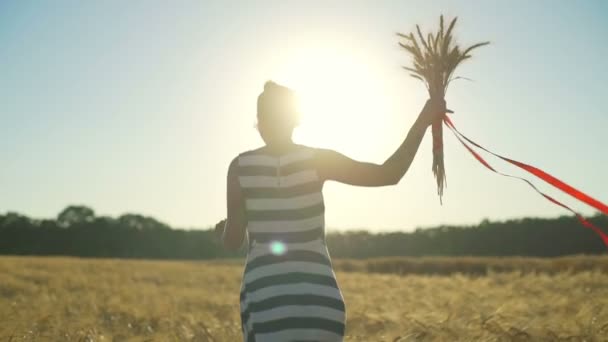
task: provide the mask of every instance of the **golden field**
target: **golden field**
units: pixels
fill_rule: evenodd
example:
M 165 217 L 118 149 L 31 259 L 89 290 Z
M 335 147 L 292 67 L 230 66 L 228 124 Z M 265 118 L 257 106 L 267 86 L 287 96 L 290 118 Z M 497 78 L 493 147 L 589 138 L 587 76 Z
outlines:
M 0 257 L 0 341 L 241 341 L 238 300 L 242 266 L 239 261 L 204 262 L 22 257 Z M 379 261 L 336 261 L 338 281 L 344 293 L 347 307 L 347 341 L 608 341 L 608 274 L 603 267 L 593 266 L 606 263 L 606 257 L 577 257 L 577 262 L 589 266 L 585 268 L 562 267 L 550 272 L 534 269 L 522 272 L 508 269 L 504 272 L 489 271 L 480 276 L 455 273 L 448 275 L 403 274 L 396 258 Z M 501 263 L 517 262 L 509 259 L 502 259 Z M 469 263 L 482 258 L 463 259 Z M 408 259 L 407 264 L 420 262 Z

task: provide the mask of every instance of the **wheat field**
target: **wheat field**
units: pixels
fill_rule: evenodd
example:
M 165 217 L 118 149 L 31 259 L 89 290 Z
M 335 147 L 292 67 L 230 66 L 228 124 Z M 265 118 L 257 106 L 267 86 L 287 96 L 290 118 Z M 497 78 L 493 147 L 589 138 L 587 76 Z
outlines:
M 242 266 L 239 261 L 198 262 L 60 258 L 0 257 L 0 341 L 241 341 L 238 300 Z M 600 271 L 560 272 L 555 274 L 511 272 L 472 276 L 457 274 L 444 276 L 378 274 L 337 271 L 337 278 L 344 293 L 347 309 L 347 341 L 608 341 L 608 274 Z

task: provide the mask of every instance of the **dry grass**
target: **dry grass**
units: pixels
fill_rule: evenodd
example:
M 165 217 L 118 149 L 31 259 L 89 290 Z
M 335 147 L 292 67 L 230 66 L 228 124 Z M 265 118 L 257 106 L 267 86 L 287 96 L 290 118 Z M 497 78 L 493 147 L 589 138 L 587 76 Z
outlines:
M 178 262 L 2 257 L 0 263 L 0 341 L 239 341 L 241 337 L 238 306 L 241 266 L 232 262 Z M 482 277 L 473 277 L 457 274 L 450 276 L 371 274 L 356 272 L 338 272 L 339 282 L 344 292 L 348 312 L 347 341 L 509 341 L 513 340 L 548 341 L 608 341 L 608 275 L 599 271 L 581 271 L 577 273 L 491 273 Z
M 378 273 L 408 275 L 412 274 L 423 275 L 443 275 L 464 274 L 474 276 L 485 276 L 489 274 L 501 272 L 517 272 L 522 274 L 535 273 L 541 273 L 553 275 L 567 273 L 574 274 L 586 271 L 608 273 L 608 256 L 586 256 L 580 255 L 555 258 L 502 257 L 397 257 L 375 258 L 364 260 L 344 259 L 334 261 L 334 267 L 338 270 L 353 272 Z

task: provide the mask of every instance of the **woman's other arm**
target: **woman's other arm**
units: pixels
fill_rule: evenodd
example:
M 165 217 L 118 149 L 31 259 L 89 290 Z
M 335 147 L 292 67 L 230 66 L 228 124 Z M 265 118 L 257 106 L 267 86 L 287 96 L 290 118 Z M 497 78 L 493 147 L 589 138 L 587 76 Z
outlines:
M 225 248 L 233 250 L 240 248 L 244 240 L 246 227 L 245 206 L 244 199 L 238 179 L 238 158 L 235 158 L 230 164 L 227 177 L 227 218 L 225 221 L 222 237 L 223 244 Z

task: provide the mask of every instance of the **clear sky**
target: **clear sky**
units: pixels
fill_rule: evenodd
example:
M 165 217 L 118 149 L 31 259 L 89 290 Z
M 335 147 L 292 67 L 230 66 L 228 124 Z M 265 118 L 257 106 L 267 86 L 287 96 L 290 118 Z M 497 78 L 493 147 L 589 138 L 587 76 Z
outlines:
M 83 204 L 94 208 L 99 215 L 118 215 L 129 211 L 153 216 L 176 227 L 208 227 L 225 217 L 225 177 L 229 162 L 240 152 L 257 147 L 262 143 L 255 129 L 255 101 L 266 80 L 274 79 L 301 92 L 305 111 L 302 125 L 296 133 L 296 142 L 337 150 L 359 160 L 382 163 L 402 141 L 427 97 L 425 88 L 401 69 L 410 59 L 397 45 L 395 31 L 410 32 L 416 23 L 435 28 L 440 13 L 460 16 L 455 35 L 464 45 L 490 39 L 491 45 L 475 51 L 474 58 L 457 72 L 475 81 L 454 83 L 446 96 L 460 130 L 499 153 L 539 166 L 604 202 L 608 200 L 607 104 L 608 84 L 608 1 L 517 1 L 114 1 L 1 1 L 0 11 L 0 213 L 15 211 L 34 217 L 53 217 L 68 204 Z M 368 228 L 375 230 L 405 230 L 442 224 L 473 224 L 484 218 L 503 219 L 530 216 L 551 217 L 568 213 L 544 200 L 523 183 L 492 174 L 477 163 L 448 131 L 444 136 L 448 182 L 443 206 L 439 205 L 431 170 L 431 136 L 429 131 L 407 176 L 395 187 L 361 188 L 329 183 L 325 188 L 327 226 L 337 229 Z M 588 215 L 594 211 L 536 179 L 539 187 Z M 501 162 L 491 159 L 500 170 L 514 171 Z

